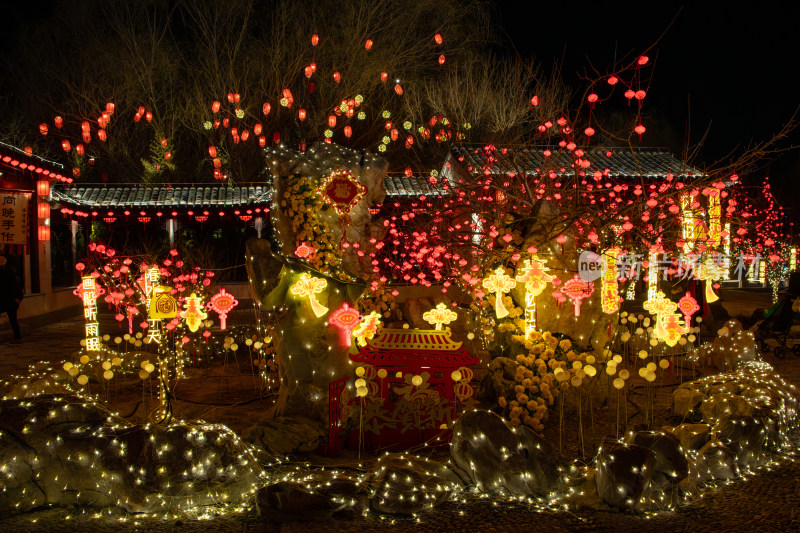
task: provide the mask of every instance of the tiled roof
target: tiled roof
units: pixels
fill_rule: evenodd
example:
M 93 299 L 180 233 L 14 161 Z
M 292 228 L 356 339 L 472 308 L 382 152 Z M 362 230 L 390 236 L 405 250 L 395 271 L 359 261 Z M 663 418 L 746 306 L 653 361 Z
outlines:
M 668 172 L 679 178 L 704 177 L 705 173 L 701 170 L 684 164 L 669 152 L 653 150 L 587 150 L 582 158 L 591 164 L 583 169 L 588 175 L 598 170 L 602 171 L 609 170 L 608 177 L 613 178 L 639 177 L 650 178 L 664 178 Z M 534 173 L 539 169 L 553 169 L 558 175 L 572 173 L 573 160 L 566 151 L 555 151 L 546 159 L 543 149 L 516 147 L 505 150 L 497 149 L 487 153 L 482 147 L 455 146 L 452 151 L 454 157 L 467 171 L 483 173 L 487 165 L 491 174 L 522 173 Z
M 272 190 L 268 185 L 245 187 L 203 187 L 187 186 L 165 187 L 76 187 L 68 189 L 51 189 L 53 201 L 88 207 L 187 207 L 224 206 L 228 207 L 267 204 L 271 200 Z
M 441 178 L 437 179 L 435 183 L 431 183 L 431 178 L 422 176 L 414 176 L 408 177 L 404 175 L 387 175 L 384 181 L 386 193 L 386 197 L 391 197 L 398 198 L 425 195 L 446 195 L 451 194 L 451 190 L 443 188 L 441 184 Z

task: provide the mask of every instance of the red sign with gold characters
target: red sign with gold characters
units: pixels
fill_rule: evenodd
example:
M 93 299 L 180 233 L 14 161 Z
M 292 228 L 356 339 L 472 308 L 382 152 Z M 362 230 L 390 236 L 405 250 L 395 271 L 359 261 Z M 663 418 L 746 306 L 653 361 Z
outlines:
M 318 192 L 325 202 L 334 207 L 339 215 L 343 216 L 366 195 L 368 189 L 347 171 L 337 170 L 322 180 Z

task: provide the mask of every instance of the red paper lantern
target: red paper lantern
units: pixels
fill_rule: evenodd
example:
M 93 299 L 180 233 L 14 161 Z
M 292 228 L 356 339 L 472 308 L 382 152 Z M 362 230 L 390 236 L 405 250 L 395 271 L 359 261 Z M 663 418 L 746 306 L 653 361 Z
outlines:
M 38 225 L 38 240 L 41 242 L 46 242 L 50 241 L 50 227 L 46 225 Z
M 306 110 L 302 108 L 298 110 L 298 117 L 300 121 L 304 121 L 306 118 Z
M 273 142 L 276 143 L 280 143 L 281 135 L 280 137 L 280 132 L 277 132 L 277 131 L 273 133 Z
M 264 115 L 268 115 L 271 111 L 271 104 L 269 103 L 264 103 L 262 109 L 262 111 Z
M 331 128 L 335 127 L 337 119 L 335 115 L 329 115 L 328 120 L 328 126 Z
M 50 186 L 49 181 L 45 180 L 40 180 L 36 182 L 37 192 L 38 195 L 44 197 L 49 196 L 50 190 Z
M 317 46 L 319 42 L 319 37 L 317 34 L 313 34 L 311 38 L 311 42 L 312 46 Z
M 346 125 L 344 128 L 344 133 L 345 137 L 350 138 L 352 135 L 352 128 L 350 125 Z
M 39 126 L 40 133 L 44 136 L 46 136 L 47 135 L 49 130 L 47 124 L 45 123 L 41 123 Z
M 105 142 L 107 139 L 107 132 L 104 130 L 100 130 L 97 132 L 97 136 L 98 138 L 101 142 Z
M 42 219 L 46 219 L 50 217 L 50 205 L 46 202 L 39 202 L 37 208 L 37 212 L 38 218 Z
M 69 141 L 65 139 L 61 142 L 62 148 L 65 152 L 69 152 L 71 148 L 71 145 Z
M 256 135 L 260 135 L 262 131 L 262 125 L 258 123 L 254 125 L 253 129 L 253 133 Z
M 398 83 L 397 83 L 394 88 L 395 91 L 397 95 L 401 95 L 403 94 L 403 90 L 402 86 Z
M 264 147 L 266 144 L 266 137 L 262 135 L 263 136 L 259 136 L 259 146 Z
M 371 39 L 367 39 L 365 43 L 365 49 L 369 50 L 371 49 L 373 45 L 373 41 Z
M 443 41 L 441 34 L 437 33 L 436 35 L 435 33 L 434 39 L 437 45 L 441 45 Z
M 63 124 L 63 118 L 60 116 L 56 116 L 54 119 L 54 123 L 57 129 L 58 128 L 62 128 Z
M 382 72 L 380 78 L 382 82 L 386 82 L 388 79 L 388 73 L 386 72 Z
M 217 151 L 216 147 L 212 145 L 213 146 L 210 146 L 208 150 L 209 154 L 212 158 L 216 158 L 217 156 Z
M 339 83 L 341 79 L 341 75 L 340 72 L 337 71 L 333 73 L 333 78 L 336 83 Z
M 446 59 L 444 54 L 443 54 L 439 56 L 438 61 L 440 65 L 442 65 L 444 64 Z
M 212 109 L 212 113 L 217 113 L 219 110 L 221 105 L 219 101 L 213 101 L 211 109 Z

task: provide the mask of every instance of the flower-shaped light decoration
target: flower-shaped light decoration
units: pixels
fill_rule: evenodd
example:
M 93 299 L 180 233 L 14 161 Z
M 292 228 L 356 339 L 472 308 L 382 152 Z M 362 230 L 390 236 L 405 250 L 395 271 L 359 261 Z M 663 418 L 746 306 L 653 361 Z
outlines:
M 560 289 L 561 293 L 572 301 L 574 308 L 575 317 L 580 316 L 580 309 L 583 299 L 590 297 L 594 291 L 594 285 L 593 281 L 586 281 L 580 278 L 580 276 L 576 274 L 572 279 L 566 281 Z
M 362 319 L 364 320 L 353 330 L 352 335 L 356 337 L 360 346 L 366 346 L 367 340 L 373 338 L 382 325 L 380 319 L 380 314 L 374 311 Z
M 182 318 L 186 321 L 187 326 L 191 332 L 196 332 L 207 317 L 207 315 L 203 309 L 203 303 L 201 298 L 197 296 L 195 292 L 193 292 L 185 299 L 185 310 L 182 314 Z
M 346 215 L 350 210 L 354 206 L 365 196 L 368 190 L 366 186 L 361 183 L 348 172 L 341 170 L 336 170 L 323 179 L 318 189 L 318 192 L 324 201 L 333 207 L 341 217 Z
M 308 296 L 313 311 L 316 317 L 320 317 L 328 312 L 328 308 L 320 304 L 315 297 L 316 294 L 322 292 L 327 286 L 327 281 L 323 278 L 313 277 L 307 273 L 303 273 L 298 281 L 290 288 L 290 292 L 294 295 L 300 297 Z
M 677 307 L 684 316 L 684 321 L 687 326 L 691 323 L 692 316 L 701 309 L 695 298 L 691 296 L 690 292 L 687 291 L 685 295 L 680 299 L 678 301 Z
M 316 250 L 311 246 L 304 242 L 303 242 L 299 245 L 298 245 L 295 251 L 295 255 L 300 258 L 304 259 L 308 257 Z
M 448 308 L 442 301 L 434 308 L 422 314 L 422 319 L 434 326 L 436 330 L 442 330 L 442 324 L 448 324 L 458 318 L 458 314 Z
M 509 313 L 503 304 L 502 299 L 503 295 L 516 287 L 517 282 L 505 273 L 505 269 L 500 265 L 494 273 L 483 280 L 483 286 L 488 292 L 495 293 L 496 298 L 495 305 L 495 309 L 497 318 L 505 318 Z
M 717 264 L 712 257 L 707 257 L 705 261 L 699 266 L 698 271 L 696 275 L 697 279 L 705 281 L 705 292 L 706 302 L 711 303 L 717 301 L 719 298 L 713 290 L 713 282 L 726 276 L 727 275 L 727 271 L 724 266 Z
M 212 297 L 206 305 L 206 309 L 212 310 L 218 314 L 220 318 L 220 329 L 225 331 L 226 327 L 227 314 L 238 305 L 238 301 L 234 296 L 227 292 L 224 288 L 220 288 L 220 291 Z
M 332 313 L 328 320 L 329 323 L 342 330 L 345 338 L 345 345 L 349 348 L 352 344 L 351 337 L 353 333 L 353 329 L 357 327 L 362 317 L 358 311 L 345 302 L 341 308 Z

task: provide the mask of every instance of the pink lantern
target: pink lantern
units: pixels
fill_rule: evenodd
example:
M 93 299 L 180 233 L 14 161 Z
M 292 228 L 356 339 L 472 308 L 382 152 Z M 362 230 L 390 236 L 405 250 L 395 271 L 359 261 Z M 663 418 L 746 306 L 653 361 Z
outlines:
M 238 305 L 238 300 L 232 295 L 226 292 L 224 288 L 221 288 L 219 292 L 213 296 L 211 298 L 206 305 L 207 310 L 212 310 L 218 314 L 220 318 L 220 329 L 225 331 L 227 315 L 232 309 Z
M 575 312 L 575 316 L 580 316 L 580 309 L 582 300 L 592 295 L 594 291 L 594 283 L 591 281 L 585 281 L 576 274 L 573 278 L 565 282 L 560 289 L 561 294 L 569 298 L 573 303 Z

